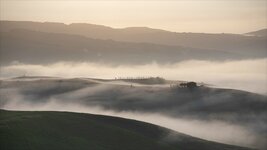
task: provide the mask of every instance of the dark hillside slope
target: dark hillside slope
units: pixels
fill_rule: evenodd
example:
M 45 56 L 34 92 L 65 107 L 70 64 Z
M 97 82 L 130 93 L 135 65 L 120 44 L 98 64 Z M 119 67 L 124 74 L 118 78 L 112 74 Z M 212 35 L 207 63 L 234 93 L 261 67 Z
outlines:
M 59 149 L 70 150 L 77 149 L 82 150 L 86 149 L 95 150 L 201 150 L 247 150 L 249 149 L 217 143 L 199 139 L 176 132 L 154 125 L 138 121 L 106 116 L 61 112 L 31 112 L 9 111 L 0 110 L 0 140 L 1 150 L 48 150 L 61 150 Z

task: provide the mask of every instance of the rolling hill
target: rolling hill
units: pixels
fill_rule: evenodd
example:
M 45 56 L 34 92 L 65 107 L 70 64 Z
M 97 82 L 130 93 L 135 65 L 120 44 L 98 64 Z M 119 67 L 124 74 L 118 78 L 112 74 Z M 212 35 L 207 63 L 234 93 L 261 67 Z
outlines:
M 166 129 L 155 125 L 133 120 L 98 115 L 61 112 L 38 112 L 12 111 L 0 110 L 0 144 L 1 150 L 37 150 L 60 150 L 58 149 L 70 150 L 77 149 L 82 150 L 86 149 L 95 150 L 160 150 L 197 150 L 201 149 L 210 150 L 249 150 L 245 148 L 217 143 L 199 139 Z
M 259 137 L 254 144 L 249 146 L 255 147 L 266 148 L 267 130 L 267 105 L 266 96 L 237 90 L 205 87 L 198 87 L 193 89 L 174 87 L 170 88 L 170 83 L 180 83 L 177 81 L 167 81 L 154 84 L 150 82 L 144 83 L 140 81 L 120 80 L 110 80 L 83 78 L 66 79 L 62 78 L 36 77 L 21 77 L 7 80 L 2 80 L 0 84 L 1 109 L 41 110 L 61 110 L 78 111 L 82 108 L 83 111 L 89 111 L 93 108 L 97 107 L 104 111 L 125 112 L 138 112 L 142 114 L 160 114 L 164 116 L 178 119 L 180 118 L 192 120 L 198 120 L 206 122 L 218 121 L 240 126 Z

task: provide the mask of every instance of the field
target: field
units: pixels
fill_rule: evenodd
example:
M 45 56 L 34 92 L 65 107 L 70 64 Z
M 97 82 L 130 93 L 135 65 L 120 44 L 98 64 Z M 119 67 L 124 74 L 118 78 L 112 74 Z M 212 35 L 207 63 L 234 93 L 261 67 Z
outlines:
M 36 112 L 14 111 L 9 111 L 1 110 L 0 119 L 1 150 L 27 150 L 48 150 L 60 150 L 58 149 L 70 150 L 77 149 L 82 150 L 86 149 L 95 150 L 171 150 L 197 150 L 201 149 L 212 150 L 246 150 L 246 148 L 237 147 L 203 140 L 172 131 L 162 127 L 138 121 L 120 118 L 97 115 L 63 112 Z

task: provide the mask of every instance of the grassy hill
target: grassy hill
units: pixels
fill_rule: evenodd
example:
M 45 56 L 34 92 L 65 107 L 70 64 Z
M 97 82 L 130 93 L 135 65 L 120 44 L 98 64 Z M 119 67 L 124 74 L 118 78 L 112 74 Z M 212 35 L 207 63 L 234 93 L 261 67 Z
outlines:
M 0 110 L 0 150 L 47 150 L 70 150 L 77 149 L 81 150 L 85 149 L 96 150 L 200 150 L 245 150 L 248 148 L 244 148 L 217 143 L 203 140 L 189 136 L 154 125 L 142 122 L 120 118 L 97 115 L 62 112 L 33 112 L 11 111 Z

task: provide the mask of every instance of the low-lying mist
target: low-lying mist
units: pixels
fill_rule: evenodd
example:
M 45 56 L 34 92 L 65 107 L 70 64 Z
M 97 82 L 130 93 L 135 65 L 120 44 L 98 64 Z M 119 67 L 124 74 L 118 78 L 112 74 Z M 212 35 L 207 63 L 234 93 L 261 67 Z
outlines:
M 137 77 L 158 76 L 172 80 L 180 80 L 202 82 L 210 84 L 219 87 L 239 89 L 262 94 L 267 94 L 267 58 L 263 59 L 246 60 L 236 61 L 206 61 L 192 60 L 171 64 L 162 64 L 152 63 L 144 65 L 119 65 L 115 66 L 107 64 L 84 62 L 59 62 L 54 64 L 44 65 L 23 64 L 21 63 L 15 62 L 9 65 L 1 67 L 0 76 L 2 78 L 6 78 L 20 76 L 25 74 L 32 76 L 44 76 L 73 77 L 83 77 L 96 78 L 113 79 L 116 77 Z

